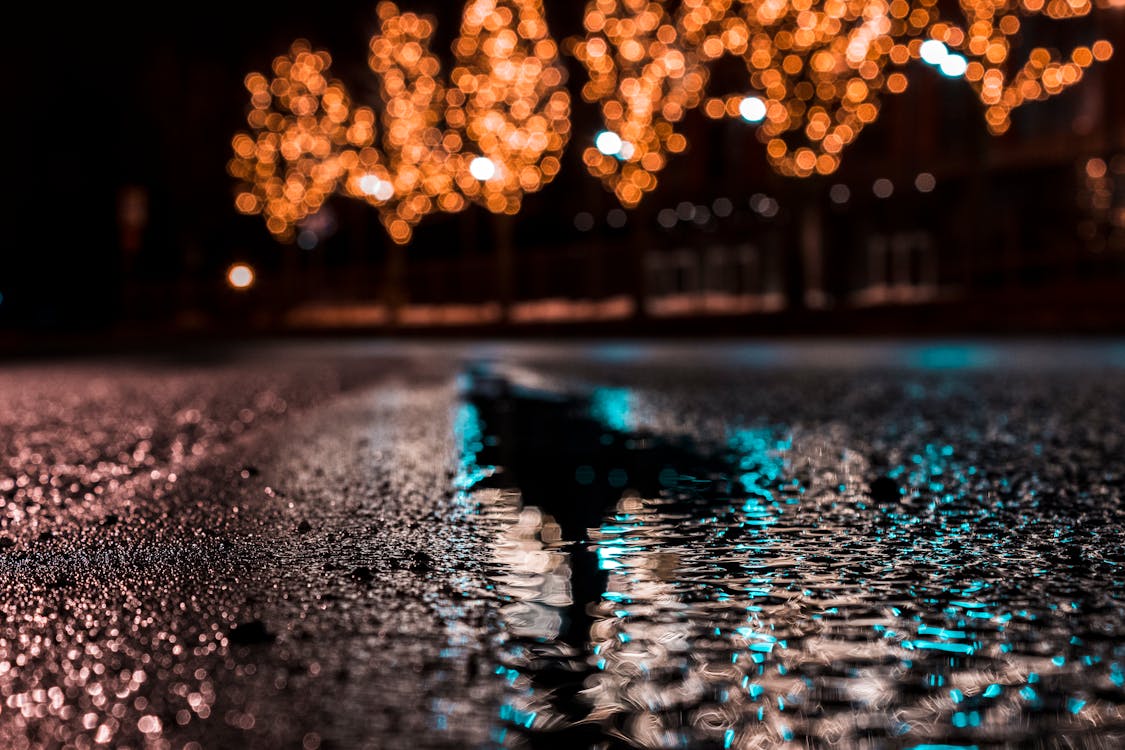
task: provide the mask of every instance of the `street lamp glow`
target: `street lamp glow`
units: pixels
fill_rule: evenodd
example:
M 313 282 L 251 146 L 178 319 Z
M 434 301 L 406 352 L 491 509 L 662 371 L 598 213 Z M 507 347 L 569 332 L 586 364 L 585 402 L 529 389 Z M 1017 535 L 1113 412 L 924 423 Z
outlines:
M 953 78 L 959 77 L 965 74 L 968 66 L 966 58 L 958 54 L 949 54 L 942 61 L 939 66 L 942 74 L 948 77 Z
M 623 142 L 619 135 L 610 131 L 600 131 L 595 138 L 595 145 L 599 152 L 605 155 L 612 156 L 617 156 L 622 152 Z
M 497 171 L 495 163 L 487 157 L 479 156 L 472 160 L 469 167 L 470 174 L 476 179 L 483 182 L 491 179 L 495 176 Z
M 237 263 L 228 268 L 227 278 L 228 284 L 233 288 L 237 290 L 242 290 L 249 289 L 254 283 L 255 279 L 255 275 L 252 267 L 244 263 Z
M 739 105 L 739 112 L 743 119 L 748 122 L 755 123 L 760 122 L 765 118 L 767 110 L 765 102 L 757 96 L 749 96 L 742 99 Z

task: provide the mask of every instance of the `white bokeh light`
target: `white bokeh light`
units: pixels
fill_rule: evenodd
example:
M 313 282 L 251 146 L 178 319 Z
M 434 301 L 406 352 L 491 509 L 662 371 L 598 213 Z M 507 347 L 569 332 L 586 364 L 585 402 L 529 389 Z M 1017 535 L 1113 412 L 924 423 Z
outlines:
M 252 267 L 245 263 L 237 263 L 228 268 L 227 278 L 228 284 L 233 288 L 237 290 L 242 290 L 249 289 L 254 283 L 255 279 L 255 275 Z
M 767 110 L 765 102 L 757 96 L 749 96 L 742 99 L 739 105 L 739 113 L 745 121 L 754 123 L 760 122 L 765 118 Z
M 497 171 L 496 166 L 493 161 L 486 157 L 481 156 L 473 159 L 470 164 L 469 169 L 471 175 L 476 179 L 480 181 L 487 181 L 495 177 Z
M 933 39 L 929 39 L 921 44 L 920 53 L 921 59 L 926 63 L 937 66 L 941 65 L 946 58 L 950 54 L 945 44 L 939 40 Z
M 371 196 L 381 201 L 385 201 L 392 197 L 393 193 L 393 186 L 390 182 L 380 179 L 377 175 L 371 174 L 367 174 L 360 178 L 359 183 L 360 190 L 366 195 Z
M 953 78 L 963 76 L 967 70 L 968 64 L 966 58 L 958 54 L 948 54 L 940 64 L 940 70 L 944 76 Z
M 620 154 L 624 145 L 622 139 L 617 134 L 610 131 L 600 131 L 595 138 L 595 146 L 602 154 L 610 156 L 616 156 Z

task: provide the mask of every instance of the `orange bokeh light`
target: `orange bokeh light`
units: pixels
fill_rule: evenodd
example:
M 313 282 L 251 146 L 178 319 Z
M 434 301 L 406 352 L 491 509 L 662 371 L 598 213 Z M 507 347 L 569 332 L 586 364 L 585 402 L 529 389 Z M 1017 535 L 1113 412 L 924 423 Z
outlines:
M 227 272 L 227 281 L 230 287 L 237 290 L 246 290 L 253 286 L 255 279 L 255 274 L 253 268 L 247 264 L 243 263 L 238 263 L 231 265 Z

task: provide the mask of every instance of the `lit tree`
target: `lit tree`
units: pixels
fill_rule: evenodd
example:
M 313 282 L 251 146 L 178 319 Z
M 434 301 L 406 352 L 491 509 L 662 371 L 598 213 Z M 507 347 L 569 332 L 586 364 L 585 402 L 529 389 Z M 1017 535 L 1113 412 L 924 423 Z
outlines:
M 253 109 L 247 119 L 255 135 L 236 134 L 230 172 L 247 184 L 236 200 L 239 211 L 264 214 L 271 232 L 283 239 L 292 238 L 294 225 L 318 209 L 336 189 L 374 205 L 394 243 L 406 244 L 418 222 L 435 211 L 458 212 L 472 199 L 495 213 L 516 214 L 524 196 L 550 182 L 559 171 L 559 158 L 569 136 L 569 100 L 555 42 L 550 37 L 539 0 L 473 0 L 465 8 L 460 36 L 453 46 L 456 62 L 450 87 L 441 79 L 440 62 L 429 47 L 435 28 L 432 18 L 401 12 L 391 1 L 378 4 L 379 31 L 370 41 L 369 66 L 377 78 L 382 106 L 378 117 L 370 107 L 352 107 L 342 83 L 326 80 L 330 59 L 326 52 L 311 53 L 306 42 L 296 42 L 290 56 L 275 61 L 273 82 L 256 73 L 247 77 Z M 376 119 L 382 126 L 381 144 L 375 139 Z
M 1077 46 L 1064 58 L 1043 47 L 1032 48 L 1026 61 L 1012 76 L 1008 73 L 1012 40 L 1021 30 L 1021 16 L 1045 15 L 1053 19 L 1064 19 L 1088 15 L 1092 9 L 1089 0 L 961 0 L 960 6 L 966 21 L 966 28 L 953 24 L 935 23 L 928 29 L 931 37 L 959 50 L 971 60 L 965 68 L 964 75 L 986 107 L 985 118 L 991 133 L 1000 134 L 1008 130 L 1010 112 L 1027 101 L 1043 100 L 1079 82 L 1085 69 L 1095 61 L 1107 61 L 1112 54 L 1112 46 L 1108 40 L 1097 40 L 1090 46 Z
M 677 153 L 687 148 L 686 138 L 674 132 L 674 123 L 699 104 L 708 71 L 697 60 L 697 49 L 678 42 L 680 33 L 661 4 L 642 0 L 597 0 L 588 4 L 585 21 L 588 36 L 575 45 L 574 52 L 589 72 L 589 81 L 581 90 L 586 101 L 599 101 L 608 130 L 596 147 L 585 149 L 583 159 L 592 173 L 607 182 L 624 206 L 636 206 L 645 192 L 656 188 L 655 174 L 664 167 L 668 152 Z
M 246 76 L 245 84 L 251 95 L 251 110 L 247 119 L 253 133 L 237 133 L 232 142 L 235 155 L 228 166 L 230 173 L 243 182 L 234 202 L 241 213 L 263 215 L 270 232 L 281 239 L 290 240 L 298 223 L 319 210 L 323 203 L 337 188 L 355 154 L 350 148 L 369 145 L 373 138 L 373 123 L 362 110 L 351 113 L 351 104 L 342 83 L 326 78 L 331 59 L 327 52 L 311 50 L 307 42 L 298 39 L 287 54 L 273 60 L 272 79 L 256 72 Z
M 482 155 L 468 161 L 469 172 L 460 174 L 458 182 L 463 192 L 495 213 L 518 213 L 524 193 L 537 191 L 558 173 L 560 165 L 559 158 L 569 137 L 570 100 L 565 85 L 565 70 L 558 61 L 558 46 L 550 36 L 539 0 L 475 0 L 465 7 L 460 36 L 453 47 L 458 63 L 451 76 L 456 89 L 448 95 L 447 122 L 461 129 Z
M 590 83 L 582 90 L 586 100 L 599 102 L 607 128 L 596 148 L 587 149 L 583 156 L 591 172 L 605 181 L 625 206 L 633 206 L 656 185 L 655 175 L 664 167 L 668 154 L 682 151 L 688 144 L 674 128 L 688 110 L 699 106 L 709 118 L 738 117 L 761 124 L 756 134 L 766 145 L 767 158 L 778 173 L 802 177 L 836 171 L 842 150 L 879 114 L 881 94 L 905 91 L 908 77 L 898 69 L 917 58 L 938 66 L 947 76 L 967 79 L 986 107 L 986 120 L 992 133 L 1005 132 L 1011 110 L 1028 100 L 1045 98 L 1079 81 L 1086 66 L 1109 57 L 1113 49 L 1106 39 L 1072 51 L 1066 60 L 1037 47 L 1013 76 L 1008 74 L 1011 40 L 1020 31 L 1020 17 L 1042 13 L 1056 19 L 1089 14 L 1090 0 L 961 0 L 966 26 L 941 20 L 936 0 L 681 0 L 672 13 L 670 3 L 641 0 L 591 0 L 586 11 L 587 37 L 575 45 L 575 53 L 589 71 Z M 710 64 L 727 55 L 740 57 L 747 67 L 749 90 L 726 96 L 705 96 Z
M 383 128 L 382 151 L 372 147 L 362 154 L 347 183 L 347 194 L 363 198 L 379 208 L 381 219 L 395 243 L 404 244 L 410 240 L 413 227 L 425 216 L 437 210 L 458 211 L 464 207 L 463 199 L 456 192 L 453 176 L 460 168 L 459 139 L 442 129 L 445 91 L 440 75 L 440 61 L 429 49 L 435 26 L 432 19 L 411 13 L 401 13 L 392 2 L 379 3 L 377 11 L 381 26 L 369 45 L 369 64 L 378 81 L 382 101 L 381 120 Z

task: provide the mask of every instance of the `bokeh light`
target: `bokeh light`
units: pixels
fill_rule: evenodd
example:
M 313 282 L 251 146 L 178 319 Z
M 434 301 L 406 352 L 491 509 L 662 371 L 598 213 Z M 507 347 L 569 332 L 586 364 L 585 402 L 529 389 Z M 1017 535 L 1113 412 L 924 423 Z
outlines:
M 474 178 L 480 181 L 485 181 L 493 179 L 497 173 L 496 165 L 492 161 L 486 157 L 475 157 L 470 163 L 470 172 Z
M 271 77 L 255 72 L 245 77 L 245 85 L 250 93 L 251 109 L 247 119 L 252 132 L 236 134 L 231 142 L 235 157 L 228 164 L 229 173 L 242 182 L 234 202 L 240 213 L 264 215 L 268 231 L 283 241 L 293 240 L 297 223 L 319 210 L 348 172 L 348 161 L 342 149 L 346 144 L 365 145 L 371 142 L 373 134 L 361 111 L 353 113 L 350 100 L 342 84 L 327 77 L 332 58 L 326 51 L 313 51 L 307 41 L 299 40 L 292 45 L 288 54 L 274 58 Z
M 236 263 L 229 267 L 227 274 L 227 281 L 230 287 L 237 290 L 246 290 L 253 286 L 255 279 L 255 273 L 250 265 L 243 263 Z
M 608 156 L 616 156 L 621 153 L 623 142 L 619 136 L 611 131 L 600 131 L 595 138 L 595 145 L 599 152 Z
M 968 65 L 966 58 L 958 54 L 948 54 L 941 62 L 939 67 L 943 75 L 953 78 L 960 77 L 966 73 Z
M 742 99 L 739 105 L 739 112 L 743 119 L 749 122 L 761 122 L 765 117 L 767 113 L 767 108 L 765 102 L 757 96 L 750 96 Z
M 922 61 L 935 66 L 940 66 L 945 59 L 950 54 L 948 49 L 944 43 L 936 39 L 929 39 L 921 43 L 919 50 L 919 55 Z
M 584 14 L 586 36 L 572 41 L 573 52 L 589 74 L 581 95 L 600 106 L 604 127 L 581 155 L 587 168 L 629 208 L 657 186 L 657 174 L 690 144 L 678 129 L 687 112 L 697 110 L 710 119 L 737 118 L 759 125 L 754 129 L 775 172 L 796 178 L 835 173 L 845 150 L 879 116 L 882 95 L 905 92 L 909 63 L 920 60 L 971 86 L 984 106 L 986 127 L 995 135 L 1008 131 L 1011 111 L 1026 102 L 1045 99 L 1079 82 L 1086 68 L 1113 55 L 1111 41 L 1099 38 L 1064 53 L 1043 47 L 1031 48 L 1022 64 L 1012 54 L 1025 18 L 1040 16 L 1058 20 L 1090 14 L 1090 0 L 960 0 L 958 14 L 951 14 L 934 0 L 688 0 L 668 6 L 646 0 L 590 0 Z M 329 77 L 330 56 L 300 40 L 273 64 L 272 78 L 253 72 L 245 81 L 251 95 L 250 132 L 235 135 L 230 172 L 242 182 L 234 204 L 241 213 L 263 215 L 272 234 L 292 241 L 296 224 L 317 213 L 330 195 L 339 191 L 374 205 L 394 242 L 407 243 L 420 219 L 434 212 L 456 213 L 473 201 L 496 213 L 516 214 L 525 194 L 538 191 L 558 173 L 571 128 L 566 73 L 538 0 L 471 0 L 465 6 L 459 35 L 453 44 L 454 67 L 446 80 L 431 46 L 436 22 L 383 1 L 378 5 L 379 31 L 370 41 L 369 65 L 377 80 L 381 108 L 354 105 L 342 84 Z M 712 92 L 711 67 L 726 56 L 743 62 L 751 95 Z
M 381 108 L 354 106 L 342 84 L 327 77 L 331 59 L 327 52 L 312 52 L 306 41 L 295 42 L 289 56 L 275 60 L 273 79 L 254 73 L 246 78 L 253 108 L 248 121 L 253 133 L 235 135 L 230 173 L 244 183 L 235 203 L 241 213 L 265 215 L 269 230 L 282 240 L 293 240 L 297 223 L 316 213 L 330 194 L 338 192 L 373 204 L 394 243 L 409 243 L 415 225 L 431 212 L 460 212 L 471 200 L 496 213 L 516 214 L 526 193 L 538 191 L 558 174 L 561 154 L 569 138 L 570 101 L 565 86 L 566 75 L 538 0 L 473 0 L 464 7 L 460 34 L 453 44 L 455 64 L 447 82 L 441 74 L 440 60 L 430 49 L 436 25 L 431 17 L 405 12 L 389 1 L 378 4 L 379 31 L 370 41 L 368 62 L 377 82 Z M 376 122 L 381 126 L 381 139 L 376 138 Z
M 634 206 L 657 185 L 656 177 L 671 157 L 687 149 L 688 139 L 676 130 L 688 112 L 697 109 L 711 119 L 735 117 L 761 124 L 755 134 L 764 143 L 769 164 L 782 175 L 801 177 L 831 174 L 839 168 L 842 152 L 878 117 L 883 93 L 900 94 L 908 88 L 907 65 L 920 59 L 938 68 L 945 77 L 965 79 L 985 105 L 985 121 L 994 135 L 1007 131 L 1010 111 L 1027 101 L 1045 99 L 1080 81 L 1083 69 L 1113 54 L 1108 39 L 1076 47 L 1067 55 L 1036 46 L 1022 66 L 1010 58 L 1022 17 L 1068 18 L 1087 15 L 1092 9 L 1089 0 L 960 0 L 960 18 L 945 18 L 937 0 L 831 0 L 825 2 L 770 0 L 693 0 L 669 5 L 640 0 L 591 0 L 585 8 L 586 37 L 576 42 L 573 50 L 590 75 L 582 91 L 585 100 L 599 104 L 606 129 L 633 146 L 629 155 L 599 146 L 582 154 L 589 172 L 603 181 L 625 206 Z M 761 95 L 723 95 L 709 91 L 713 63 L 727 56 L 739 58 L 745 65 L 749 86 Z

